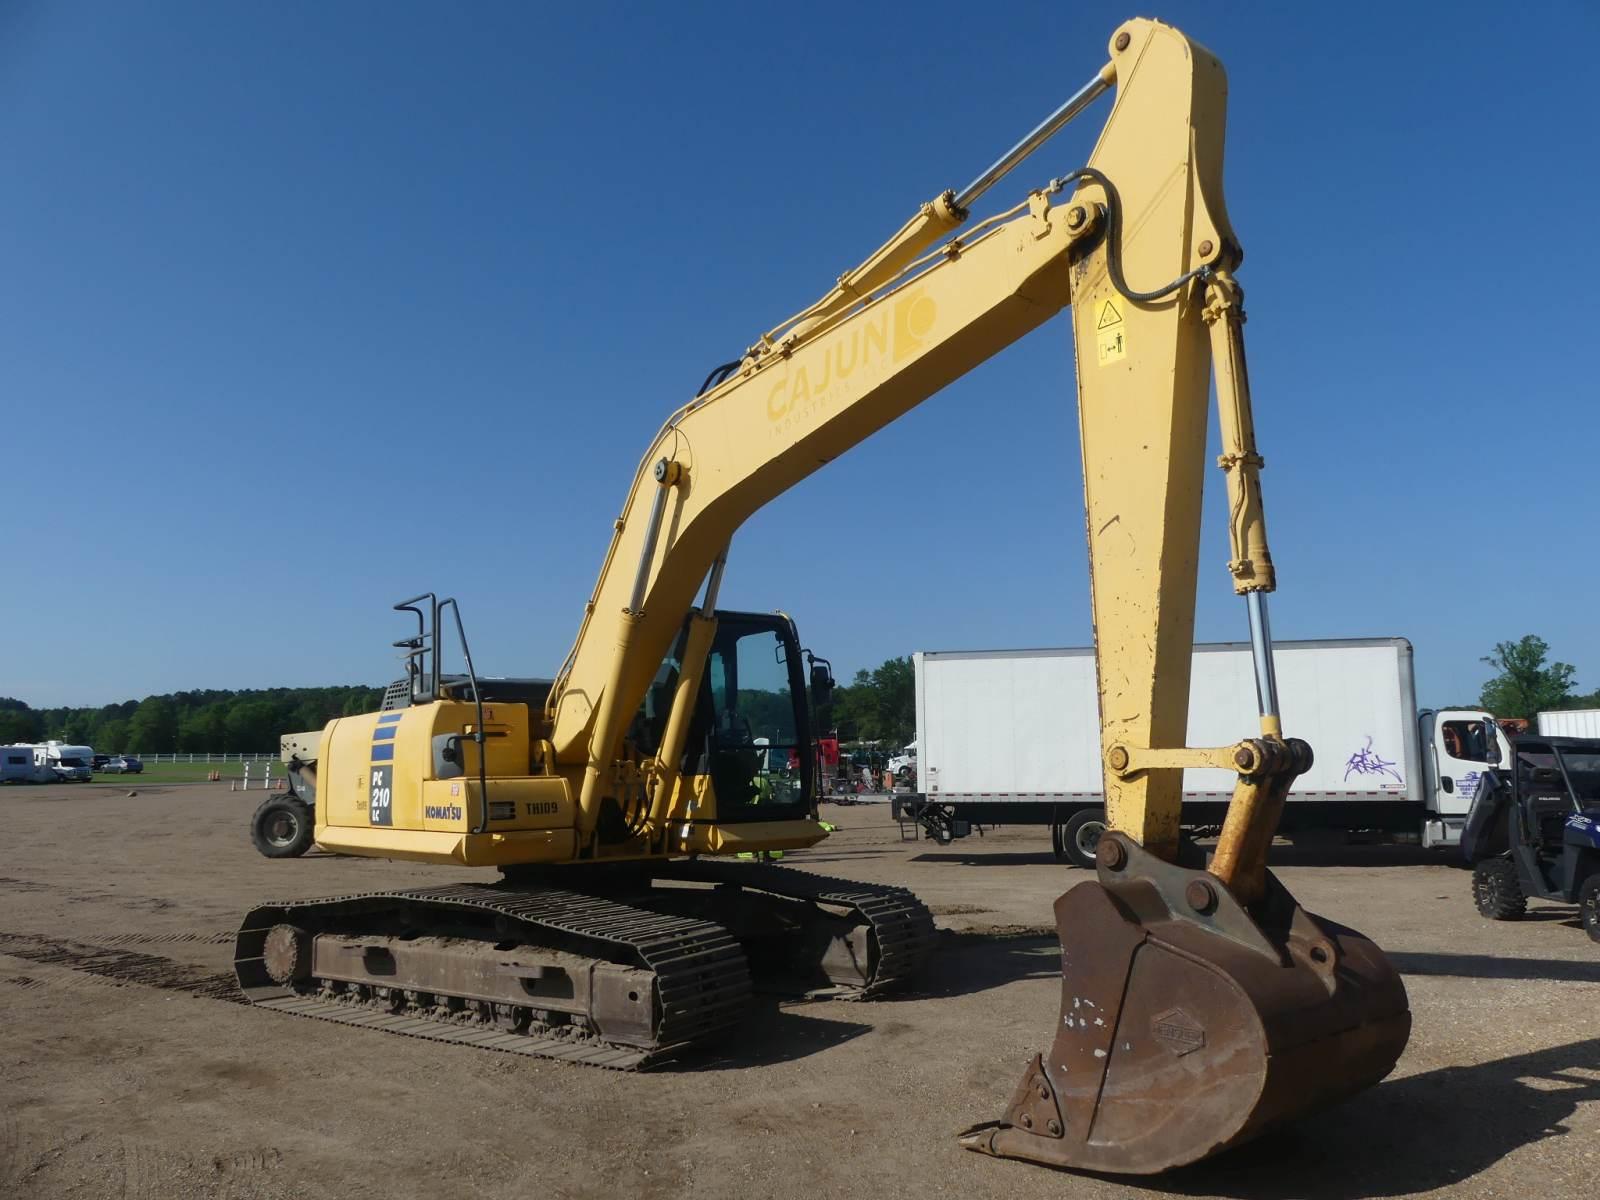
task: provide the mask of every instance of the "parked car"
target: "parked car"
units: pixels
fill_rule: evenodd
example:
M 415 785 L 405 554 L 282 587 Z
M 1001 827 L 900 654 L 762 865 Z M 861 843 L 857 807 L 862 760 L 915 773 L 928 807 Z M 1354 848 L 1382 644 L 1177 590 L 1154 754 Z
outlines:
M 91 766 L 94 771 L 101 771 L 105 768 L 105 764 L 110 761 L 113 756 L 105 754 L 96 754 L 92 756 Z
M 125 755 L 121 756 L 111 756 L 99 769 L 105 773 L 142 773 L 143 765 L 141 760 L 136 757 Z

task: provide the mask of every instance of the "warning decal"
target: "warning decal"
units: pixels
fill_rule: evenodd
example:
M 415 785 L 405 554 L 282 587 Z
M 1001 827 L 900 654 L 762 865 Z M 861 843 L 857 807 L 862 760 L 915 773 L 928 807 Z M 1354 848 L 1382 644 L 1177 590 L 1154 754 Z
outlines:
M 1127 326 L 1116 298 L 1107 298 L 1096 303 L 1094 308 L 1095 318 L 1095 336 L 1098 364 L 1104 366 L 1117 362 L 1125 358 L 1127 350 L 1126 334 Z

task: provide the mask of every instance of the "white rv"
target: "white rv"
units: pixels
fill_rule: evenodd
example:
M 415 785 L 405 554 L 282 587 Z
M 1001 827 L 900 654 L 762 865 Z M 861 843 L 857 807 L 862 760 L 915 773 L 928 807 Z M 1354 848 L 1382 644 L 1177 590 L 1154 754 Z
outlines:
M 54 772 L 46 765 L 41 765 L 36 756 L 36 747 L 31 744 L 0 746 L 0 783 L 30 783 L 53 782 L 55 778 Z
M 43 782 L 57 781 L 64 782 L 91 780 L 93 775 L 92 762 L 94 753 L 92 747 L 65 743 L 58 740 L 52 740 L 42 744 L 36 744 L 30 747 L 34 756 L 34 763 Z

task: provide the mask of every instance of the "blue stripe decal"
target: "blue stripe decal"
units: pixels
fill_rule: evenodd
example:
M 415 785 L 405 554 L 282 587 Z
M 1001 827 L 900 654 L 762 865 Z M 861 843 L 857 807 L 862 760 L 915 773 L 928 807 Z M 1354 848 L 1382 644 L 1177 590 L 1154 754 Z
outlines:
M 391 743 L 373 745 L 371 749 L 371 762 L 385 762 L 393 760 L 395 746 Z
M 397 726 L 390 726 L 376 728 L 372 737 L 375 742 L 394 739 L 397 732 Z
M 377 724 L 382 725 L 394 724 L 401 721 L 404 714 L 396 712 L 387 714 L 379 715 Z

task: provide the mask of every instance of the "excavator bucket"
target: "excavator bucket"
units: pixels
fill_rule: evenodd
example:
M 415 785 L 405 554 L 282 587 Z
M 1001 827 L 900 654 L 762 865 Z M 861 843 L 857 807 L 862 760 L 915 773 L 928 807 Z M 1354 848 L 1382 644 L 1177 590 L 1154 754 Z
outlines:
M 1392 1069 L 1407 1041 L 1411 1020 L 1402 981 L 1375 944 L 1355 931 L 1307 913 L 1270 873 L 1262 900 L 1247 909 L 1209 872 L 1165 863 L 1120 833 L 1108 833 L 1100 844 L 1097 880 L 1076 885 L 1054 904 L 1062 952 L 1062 1005 L 1051 1048 L 1031 1060 L 1003 1118 L 963 1133 L 965 1147 L 991 1155 L 1095 1172 L 1151 1174 L 1197 1161 L 1379 1081 Z

